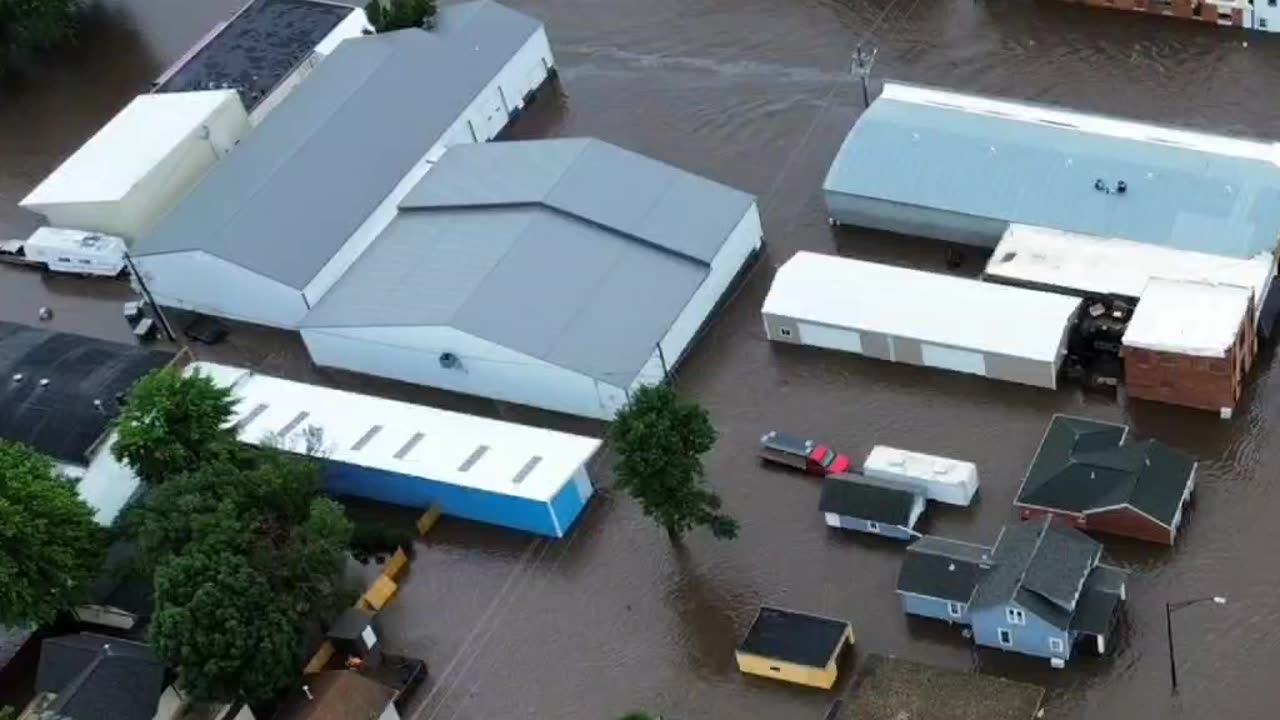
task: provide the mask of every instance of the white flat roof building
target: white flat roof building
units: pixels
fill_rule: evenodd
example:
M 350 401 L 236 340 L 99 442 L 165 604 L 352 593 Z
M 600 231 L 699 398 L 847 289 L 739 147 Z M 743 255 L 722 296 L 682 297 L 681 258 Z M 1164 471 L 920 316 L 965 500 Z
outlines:
M 1152 279 L 1146 288 L 1122 338 L 1123 346 L 1156 351 L 1222 359 L 1234 345 L 1249 312 L 1252 290 L 1244 287 L 1196 282 Z
M 1116 238 L 1105 238 L 1027 225 L 1011 224 L 984 269 L 987 277 L 1033 287 L 1052 288 L 1085 294 L 1103 294 L 1139 298 L 1152 278 L 1239 286 L 1253 289 L 1256 310 L 1260 312 L 1274 273 L 1275 259 L 1269 252 L 1244 259 L 1166 247 Z
M 438 502 L 445 514 L 552 535 L 564 535 L 592 492 L 585 466 L 601 445 L 600 440 L 272 377 L 241 368 L 196 361 L 187 370 L 209 376 L 219 385 L 231 387 L 237 400 L 235 422 L 240 441 L 256 445 L 267 444 L 324 458 L 328 465 L 328 491 L 423 508 Z

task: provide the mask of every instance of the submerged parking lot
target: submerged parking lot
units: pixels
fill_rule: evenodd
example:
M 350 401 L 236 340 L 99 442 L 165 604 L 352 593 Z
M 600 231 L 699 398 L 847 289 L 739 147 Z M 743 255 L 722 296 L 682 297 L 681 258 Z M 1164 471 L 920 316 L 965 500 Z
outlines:
M 1280 138 L 1280 118 L 1267 91 L 1280 79 L 1280 38 L 1041 2 L 877 0 L 658 0 L 517 0 L 511 4 L 545 19 L 562 72 L 559 91 L 543 95 L 513 130 L 517 138 L 592 135 L 758 194 L 768 246 L 755 269 L 675 374 L 678 388 L 707 406 L 722 437 L 706 461 L 708 474 L 743 527 L 739 540 L 724 544 L 697 533 L 679 550 L 625 498 L 610 493 L 607 454 L 594 475 L 601 491 L 569 538 L 553 542 L 446 518 L 425 542 L 399 599 L 384 614 L 391 649 L 427 659 L 433 673 L 407 717 L 417 720 L 493 720 L 511 718 L 610 718 L 642 706 L 679 718 L 821 718 L 836 695 L 740 676 L 731 651 L 762 602 L 849 619 L 858 638 L 852 662 L 873 652 L 956 669 L 975 669 L 1045 686 L 1046 716 L 1057 718 L 1270 718 L 1280 700 L 1273 673 L 1280 657 L 1276 506 L 1280 397 L 1273 350 L 1264 350 L 1234 420 L 1174 407 L 1018 386 L 765 341 L 758 312 L 774 268 L 800 248 L 946 271 L 938 244 L 827 227 L 819 189 L 827 165 L 862 105 L 860 86 L 849 74 L 850 56 L 858 42 L 879 48 L 872 74 L 1208 129 Z M 1106 539 L 1111 559 L 1135 572 L 1113 655 L 1078 658 L 1064 671 L 1034 659 L 974 648 L 952 628 L 902 616 L 893 589 L 902 547 L 889 541 L 835 534 L 822 524 L 813 480 L 760 466 L 753 453 L 760 433 L 775 428 L 828 441 L 857 459 L 880 443 L 977 462 L 983 485 L 974 508 L 930 507 L 924 531 L 988 544 L 1008 519 L 1021 475 L 1054 411 L 1130 423 L 1138 436 L 1158 438 L 1200 456 L 1198 495 L 1177 548 Z M 67 59 L 29 87 L 0 90 L 0 237 L 23 237 L 35 221 L 14 206 L 22 195 L 235 4 L 120 0 L 104 3 Z M 235 328 L 226 343 L 196 355 L 415 401 L 597 434 L 600 424 L 311 368 L 297 339 L 263 329 Z M 34 323 L 39 306 L 55 308 L 54 327 L 127 340 L 119 304 L 128 291 L 91 280 L 45 279 L 24 270 L 0 267 L 0 319 Z M 1227 595 L 1229 605 L 1196 607 L 1176 616 L 1181 693 L 1170 696 L 1162 603 L 1209 594 Z M 976 274 L 983 260 L 971 251 L 960 272 Z

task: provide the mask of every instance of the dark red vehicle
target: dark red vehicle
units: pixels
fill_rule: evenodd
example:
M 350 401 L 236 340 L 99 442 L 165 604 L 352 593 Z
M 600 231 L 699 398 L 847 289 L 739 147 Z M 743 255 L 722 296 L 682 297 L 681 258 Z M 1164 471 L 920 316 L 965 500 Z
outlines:
M 831 448 L 813 441 L 772 431 L 761 437 L 759 454 L 764 460 L 793 467 L 809 474 L 821 477 L 848 472 L 851 464 L 847 455 L 838 453 Z

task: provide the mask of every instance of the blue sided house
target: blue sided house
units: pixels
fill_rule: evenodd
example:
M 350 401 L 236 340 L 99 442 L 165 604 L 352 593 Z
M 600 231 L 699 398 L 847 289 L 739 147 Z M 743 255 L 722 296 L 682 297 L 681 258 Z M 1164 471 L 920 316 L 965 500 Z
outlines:
M 906 613 L 970 626 L 975 643 L 1049 659 L 1053 667 L 1063 667 L 1078 646 L 1104 653 L 1125 595 L 1126 572 L 1100 563 L 1102 546 L 1081 532 L 1047 517 L 1005 526 L 993 548 L 927 536 L 908 547 L 896 587 Z
M 602 443 L 595 439 L 281 379 L 234 367 L 196 361 L 187 370 L 209 376 L 220 385 L 232 388 L 237 401 L 235 425 L 241 442 L 277 447 L 318 457 L 326 464 L 326 492 L 424 509 L 438 503 L 443 514 L 554 537 L 566 535 L 594 492 L 586 465 Z

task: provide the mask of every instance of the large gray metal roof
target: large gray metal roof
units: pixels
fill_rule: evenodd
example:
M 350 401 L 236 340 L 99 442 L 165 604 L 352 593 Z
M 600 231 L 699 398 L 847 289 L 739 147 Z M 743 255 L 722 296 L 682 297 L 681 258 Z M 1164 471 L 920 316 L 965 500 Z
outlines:
M 1028 103 L 997 100 L 892 83 L 860 118 L 845 140 L 827 176 L 825 190 L 983 217 L 1236 257 L 1248 257 L 1274 249 L 1280 236 L 1280 175 L 1275 144 L 1230 138 L 1078 113 Z M 1100 178 L 1112 192 L 1094 189 Z M 1120 180 L 1126 183 L 1125 193 L 1113 192 Z
M 563 139 L 452 147 L 401 203 L 401 212 L 303 321 L 303 328 L 367 326 L 448 326 L 615 385 L 626 385 L 636 376 L 707 274 L 711 261 L 755 201 L 750 195 L 597 140 Z
M 304 288 L 420 157 L 433 145 L 509 59 L 542 26 L 538 20 L 488 0 L 442 8 L 435 31 L 413 29 L 345 41 L 325 60 L 225 158 L 133 250 L 138 256 L 187 251 L 204 251 L 295 288 Z

